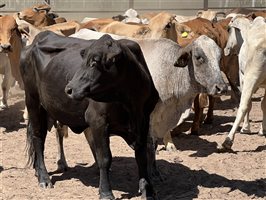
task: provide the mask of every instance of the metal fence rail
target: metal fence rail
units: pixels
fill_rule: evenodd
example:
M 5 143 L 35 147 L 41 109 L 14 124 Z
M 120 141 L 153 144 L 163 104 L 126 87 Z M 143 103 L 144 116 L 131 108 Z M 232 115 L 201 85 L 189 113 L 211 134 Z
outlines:
M 64 13 L 69 16 L 75 16 L 75 18 L 81 18 L 85 16 L 96 17 L 100 17 L 111 16 L 116 14 L 120 14 L 129 8 L 135 8 L 139 13 L 154 11 L 159 11 L 163 10 L 178 14 L 185 15 L 192 15 L 196 13 L 196 10 L 216 9 L 223 10 L 230 9 L 238 7 L 257 8 L 266 8 L 266 0 L 185 0 L 187 1 L 181 0 L 74 0 L 45 0 L 45 1 L 51 5 L 53 11 L 59 13 Z M 3 0 L 1 3 L 5 3 L 7 5 L 0 10 L 1 13 L 10 13 L 19 11 L 27 7 L 30 7 L 35 4 L 39 4 L 44 2 L 44 0 Z

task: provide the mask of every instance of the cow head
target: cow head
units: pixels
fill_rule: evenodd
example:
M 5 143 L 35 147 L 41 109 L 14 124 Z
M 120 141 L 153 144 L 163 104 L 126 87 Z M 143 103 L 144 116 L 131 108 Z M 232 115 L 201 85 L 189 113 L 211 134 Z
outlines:
M 170 39 L 175 42 L 177 41 L 177 37 L 176 33 L 175 26 L 177 22 L 175 18 L 175 15 L 169 13 L 163 12 L 162 12 L 158 14 L 151 19 L 148 25 L 152 32 L 151 38 L 166 38 Z
M 96 100 L 101 101 L 102 98 L 106 99 L 106 94 L 110 94 L 113 92 L 112 90 L 119 82 L 123 77 L 123 70 L 125 69 L 121 64 L 122 62 L 123 52 L 120 45 L 108 35 L 103 35 L 100 39 L 95 41 L 91 46 L 85 49 L 80 52 L 83 62 L 82 67 L 77 71 L 72 79 L 68 84 L 65 89 L 66 94 L 70 97 L 76 99 L 82 99 L 85 97 L 90 97 Z
M 241 44 L 243 43 L 243 39 L 242 37 L 239 29 L 232 27 L 229 26 L 228 29 L 228 34 L 229 32 L 228 39 L 226 45 L 224 49 L 224 54 L 225 56 L 234 55 L 232 54 L 238 55 L 238 54 L 240 50 Z
M 181 49 L 178 57 L 174 65 L 177 67 L 185 67 L 189 66 L 190 77 L 194 77 L 195 80 L 203 90 L 202 93 L 207 93 L 211 95 L 218 95 L 224 93 L 227 89 L 226 85 L 222 78 L 220 69 L 219 64 L 221 55 L 221 51 L 217 44 L 213 40 L 206 36 L 202 35 L 187 46 Z
M 20 36 L 15 19 L 11 16 L 8 15 L 0 17 L 0 52 L 11 52 L 15 41 L 19 38 L 20 38 Z
M 27 8 L 17 14 L 19 19 L 24 20 L 37 27 L 41 27 L 50 25 L 55 24 L 53 17 L 52 18 L 50 14 L 49 16 L 49 12 L 51 8 L 48 4 L 39 4 L 41 5 L 36 5 L 30 8 Z

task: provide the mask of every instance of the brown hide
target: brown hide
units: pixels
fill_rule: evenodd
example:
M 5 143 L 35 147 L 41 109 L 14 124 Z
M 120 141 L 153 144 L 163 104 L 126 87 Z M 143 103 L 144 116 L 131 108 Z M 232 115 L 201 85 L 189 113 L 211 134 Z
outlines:
M 33 25 L 36 27 L 40 28 L 42 27 L 51 25 L 56 23 L 54 19 L 48 15 L 48 11 L 49 12 L 51 8 L 49 5 L 45 4 L 39 4 L 41 5 L 36 5 L 30 8 L 27 8 L 22 11 L 18 13 L 18 18 L 22 20 L 24 20 Z
M 18 82 L 21 88 L 23 88 L 23 84 L 20 72 L 19 66 L 20 56 L 22 45 L 21 40 L 21 36 L 19 31 L 15 20 L 12 16 L 7 15 L 5 16 L 0 17 L 0 44 L 2 52 L 8 53 L 8 56 L 10 61 L 11 67 L 11 71 L 13 76 Z M 8 48 L 4 48 L 8 46 L 10 45 L 10 47 Z

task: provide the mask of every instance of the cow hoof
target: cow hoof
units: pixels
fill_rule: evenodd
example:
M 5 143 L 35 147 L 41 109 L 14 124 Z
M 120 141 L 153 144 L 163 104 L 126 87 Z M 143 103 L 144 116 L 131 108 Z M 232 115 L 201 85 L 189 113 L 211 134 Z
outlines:
M 112 191 L 111 193 L 101 193 L 100 196 L 100 200 L 115 200 L 115 198 L 113 194 L 112 195 Z
M 249 129 L 242 128 L 240 131 L 240 133 L 245 134 L 250 134 L 251 132 L 251 130 Z
M 2 110 L 8 108 L 8 105 L 7 104 L 3 104 L 1 101 L 0 106 L 0 110 Z
M 258 133 L 259 136 L 266 136 L 266 131 L 263 131 L 261 128 Z
M 53 186 L 51 182 L 47 183 L 46 182 L 42 182 L 38 184 L 40 185 L 39 186 L 42 188 L 53 188 Z
M 232 151 L 231 148 L 233 144 L 232 140 L 230 138 L 226 138 L 224 142 L 223 141 L 222 145 L 219 145 L 217 146 L 218 152 L 222 153 L 223 152 L 228 152 Z
M 177 150 L 174 144 L 172 143 L 168 143 L 166 146 L 166 151 L 177 151 Z
M 143 177 L 141 180 L 140 178 L 139 185 L 139 191 L 141 194 L 141 199 L 150 200 L 154 200 L 156 199 L 155 196 L 152 186 L 149 184 L 148 183 Z

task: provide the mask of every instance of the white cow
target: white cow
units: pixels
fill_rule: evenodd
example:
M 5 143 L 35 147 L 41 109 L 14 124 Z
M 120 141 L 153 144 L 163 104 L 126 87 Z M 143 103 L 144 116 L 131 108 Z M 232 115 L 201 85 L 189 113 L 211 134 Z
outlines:
M 0 109 L 3 109 L 8 107 L 7 101 L 9 93 L 10 88 L 15 85 L 15 80 L 13 76 L 12 75 L 11 71 L 11 67 L 9 59 L 7 54 L 5 53 L 0 53 L 0 74 L 4 75 L 3 76 L 2 85 L 1 83 L 2 93 L 2 97 L 0 100 Z
M 239 107 L 235 121 L 231 130 L 220 148 L 223 150 L 231 149 L 236 131 L 240 123 L 243 119 L 248 110 L 252 95 L 259 87 L 266 88 L 266 36 L 265 38 L 266 24 L 265 19 L 261 17 L 256 17 L 252 23 L 248 19 L 238 18 L 234 19 L 230 25 L 239 29 L 243 38 L 243 43 L 240 49 L 239 56 L 239 61 L 240 67 L 244 73 L 243 80 L 242 93 Z M 260 132 L 261 136 L 266 134 L 266 101 L 265 94 L 261 103 L 261 107 L 263 112 L 263 119 L 261 128 Z

